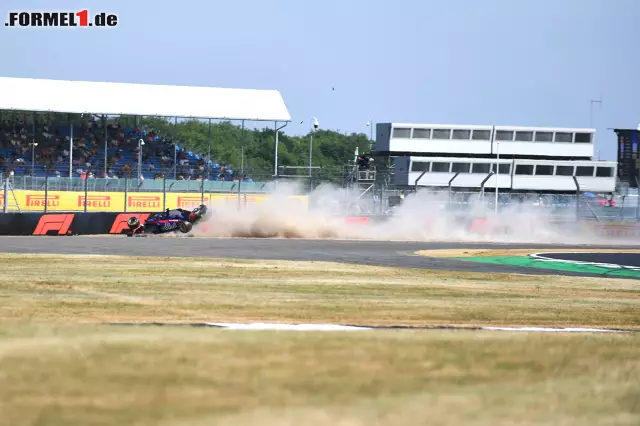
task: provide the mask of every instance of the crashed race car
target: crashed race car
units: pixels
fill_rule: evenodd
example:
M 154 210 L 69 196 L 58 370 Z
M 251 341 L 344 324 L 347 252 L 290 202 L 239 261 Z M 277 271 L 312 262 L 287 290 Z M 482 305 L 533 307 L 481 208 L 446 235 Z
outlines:
M 129 229 L 126 235 L 131 236 L 138 234 L 162 234 L 172 232 L 189 233 L 192 229 L 194 224 L 200 221 L 205 216 L 207 209 L 205 205 L 201 205 L 193 210 L 187 210 L 179 208 L 175 209 L 168 209 L 164 212 L 155 214 L 149 216 L 143 225 L 138 218 L 134 216 L 128 219 L 127 224 Z

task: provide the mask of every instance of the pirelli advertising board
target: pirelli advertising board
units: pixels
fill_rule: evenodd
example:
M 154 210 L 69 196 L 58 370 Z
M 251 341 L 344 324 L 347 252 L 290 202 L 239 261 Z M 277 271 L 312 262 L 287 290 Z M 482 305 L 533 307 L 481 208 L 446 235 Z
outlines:
M 86 202 L 86 212 L 138 212 L 161 211 L 165 208 L 193 208 L 201 203 L 203 197 L 198 193 L 159 193 L 151 192 L 131 193 L 117 192 L 88 192 Z M 70 191 L 50 191 L 45 195 L 44 191 L 17 190 L 8 193 L 8 210 L 13 212 L 18 211 L 18 204 L 23 212 L 43 212 L 46 203 L 48 212 L 83 212 L 85 208 L 85 193 Z M 204 194 L 204 204 L 213 208 L 217 203 L 231 203 L 250 204 L 263 202 L 270 197 L 266 194 L 235 194 Z M 289 199 L 297 199 L 306 206 L 307 196 L 290 196 Z M 4 206 L 4 193 L 0 190 L 0 206 Z M 164 199 L 166 195 L 166 203 Z

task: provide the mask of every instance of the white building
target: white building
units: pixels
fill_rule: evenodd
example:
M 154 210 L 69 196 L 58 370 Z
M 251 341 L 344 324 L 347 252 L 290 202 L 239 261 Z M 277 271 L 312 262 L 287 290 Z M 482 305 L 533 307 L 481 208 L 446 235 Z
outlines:
M 375 149 L 377 155 L 395 157 L 395 184 L 401 186 L 421 186 L 475 189 L 485 188 L 518 191 L 570 192 L 577 190 L 576 181 L 581 191 L 604 192 L 613 192 L 616 185 L 616 162 L 594 161 L 595 129 L 490 126 L 390 123 L 379 123 L 377 127 Z M 501 164 L 496 171 L 496 163 Z

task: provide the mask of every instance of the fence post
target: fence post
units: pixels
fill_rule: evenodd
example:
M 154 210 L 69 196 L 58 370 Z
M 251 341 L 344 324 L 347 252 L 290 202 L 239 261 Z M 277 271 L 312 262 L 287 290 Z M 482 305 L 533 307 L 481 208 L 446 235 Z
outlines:
M 240 179 L 238 181 L 238 209 L 240 209 L 241 201 L 241 189 L 242 175 L 240 175 Z
M 4 184 L 4 189 L 3 208 L 3 213 L 8 213 L 8 202 L 9 182 L 9 176 L 7 176 L 5 181 Z
M 576 221 L 579 222 L 580 218 L 580 186 L 578 181 L 576 177 L 572 175 L 576 189 Z
M 460 172 L 456 172 L 454 176 L 449 180 L 448 185 L 448 202 L 449 206 L 451 204 L 452 192 L 452 184 L 455 179 L 456 179 Z M 416 190 L 417 188 L 417 179 L 416 181 Z M 423 175 L 419 176 L 422 177 L 422 176 Z
M 481 183 L 481 198 L 483 206 L 484 208 L 485 192 L 485 185 L 489 178 L 495 174 L 492 170 L 485 178 Z
M 125 177 L 125 181 L 124 198 L 124 211 L 126 214 L 127 210 L 128 202 L 127 203 L 128 197 L 128 177 Z
M 204 195 L 204 179 L 202 179 L 201 182 L 201 205 L 204 205 L 205 196 Z
M 84 211 L 86 214 L 88 205 L 87 201 L 88 195 L 88 182 L 89 178 L 87 173 L 85 176 L 84 195 Z
M 48 170 L 47 173 L 45 175 L 45 186 L 44 184 L 45 192 L 44 211 L 45 215 L 46 214 L 48 209 Z
M 640 212 L 640 184 L 637 176 L 634 177 L 634 178 L 636 182 L 636 189 L 637 187 L 636 196 L 637 201 L 636 210 L 636 222 L 640 221 L 639 220 Z M 624 200 L 623 203 L 622 209 L 624 209 Z M 640 176 L 640 171 L 639 174 Z
M 162 194 L 163 202 L 163 206 L 162 211 L 166 211 L 166 176 L 163 176 L 163 196 Z

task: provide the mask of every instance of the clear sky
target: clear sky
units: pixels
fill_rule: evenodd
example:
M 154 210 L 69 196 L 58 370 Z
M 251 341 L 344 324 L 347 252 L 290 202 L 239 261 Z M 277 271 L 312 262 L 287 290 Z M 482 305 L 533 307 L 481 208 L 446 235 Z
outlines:
M 392 122 L 589 127 L 591 100 L 602 99 L 602 104 L 593 104 L 593 126 L 598 129 L 597 144 L 601 159 L 616 159 L 615 135 L 608 127 L 636 128 L 640 120 L 640 0 L 225 0 L 175 1 L 109 0 L 1 0 L 0 5 L 1 21 L 5 22 L 9 11 L 57 11 L 89 9 L 90 14 L 102 11 L 119 15 L 119 26 L 112 29 L 28 29 L 0 27 L 0 76 L 267 89 L 280 90 L 293 118 L 285 132 L 295 134 L 307 133 L 309 117 L 317 117 L 321 127 L 340 131 L 368 133 L 367 122 Z

